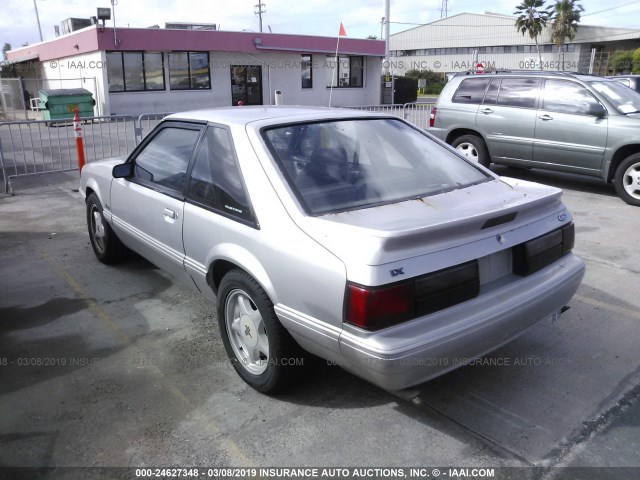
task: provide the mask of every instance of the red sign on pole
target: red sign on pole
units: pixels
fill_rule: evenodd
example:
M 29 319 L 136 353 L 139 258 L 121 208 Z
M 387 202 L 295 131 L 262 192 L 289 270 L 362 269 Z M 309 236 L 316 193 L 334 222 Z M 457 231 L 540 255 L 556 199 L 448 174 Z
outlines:
M 477 63 L 476 66 L 476 74 L 483 74 L 484 72 L 484 67 L 482 63 Z

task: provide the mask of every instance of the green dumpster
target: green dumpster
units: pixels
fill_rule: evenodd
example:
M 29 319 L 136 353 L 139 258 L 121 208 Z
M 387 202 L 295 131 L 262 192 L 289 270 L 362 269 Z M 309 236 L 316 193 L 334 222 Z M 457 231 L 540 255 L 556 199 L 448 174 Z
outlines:
M 95 102 L 90 91 L 82 88 L 64 89 L 39 90 L 40 107 L 43 112 L 43 120 L 70 119 L 74 118 L 74 110 L 78 108 L 80 117 L 93 117 Z

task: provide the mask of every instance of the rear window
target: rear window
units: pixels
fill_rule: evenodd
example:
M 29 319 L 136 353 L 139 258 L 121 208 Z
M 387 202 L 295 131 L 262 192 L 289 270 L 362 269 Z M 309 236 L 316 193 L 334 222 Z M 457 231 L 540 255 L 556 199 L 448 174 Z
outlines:
M 355 119 L 349 120 L 314 122 L 268 128 L 263 131 L 263 138 L 303 208 L 313 216 L 397 202 L 463 188 L 492 179 L 488 174 L 443 147 L 424 134 L 400 120 L 392 119 Z
M 463 80 L 455 93 L 451 102 L 457 103 L 480 104 L 483 99 L 485 91 L 491 78 L 483 77 L 481 78 L 472 78 Z

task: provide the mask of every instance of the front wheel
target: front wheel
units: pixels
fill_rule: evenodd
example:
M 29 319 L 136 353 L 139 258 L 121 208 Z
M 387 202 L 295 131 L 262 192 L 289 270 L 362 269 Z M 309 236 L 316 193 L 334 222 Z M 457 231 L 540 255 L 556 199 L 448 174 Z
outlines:
M 490 161 L 489 154 L 483 139 L 475 135 L 468 134 L 459 137 L 454 140 L 451 145 L 462 155 L 474 162 L 488 168 L 491 162 Z
M 627 203 L 634 206 L 640 206 L 640 153 L 636 153 L 628 157 L 619 164 L 616 170 L 614 180 L 614 184 L 617 194 L 621 198 Z
M 104 218 L 103 213 L 103 208 L 96 194 L 92 192 L 87 199 L 87 224 L 92 247 L 96 256 L 102 263 L 109 264 L 117 263 L 124 257 L 126 248 L 120 241 Z
M 232 270 L 223 277 L 219 290 L 217 309 L 219 327 L 224 346 L 230 361 L 236 371 L 244 381 L 256 390 L 263 393 L 274 393 L 287 385 L 302 367 L 304 359 L 298 346 L 278 320 L 271 301 L 266 293 L 250 275 L 241 270 Z

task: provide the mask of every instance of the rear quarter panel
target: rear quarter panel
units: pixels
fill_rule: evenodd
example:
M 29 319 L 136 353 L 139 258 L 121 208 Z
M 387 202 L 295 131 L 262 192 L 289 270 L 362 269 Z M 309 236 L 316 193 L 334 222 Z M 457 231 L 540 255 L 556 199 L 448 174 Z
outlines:
M 317 330 L 329 331 L 322 342 L 327 349 L 337 351 L 339 333 L 341 326 L 346 277 L 346 270 L 343 262 L 302 231 L 295 223 L 283 205 L 282 191 L 278 194 L 272 182 L 280 182 L 269 154 L 257 137 L 258 148 L 254 149 L 247 139 L 247 132 L 243 126 L 231 126 L 231 132 L 242 174 L 258 224 L 257 227 L 248 226 L 213 212 L 186 205 L 188 209 L 197 208 L 199 211 L 185 212 L 185 247 L 188 261 L 194 264 L 187 267 L 201 289 L 208 290 L 207 296 L 214 294 L 206 283 L 206 273 L 215 262 L 222 260 L 233 263 L 253 276 L 268 294 L 285 326 L 299 342 L 304 344 L 307 336 L 319 342 Z M 270 171 L 275 178 L 268 177 L 265 171 Z

